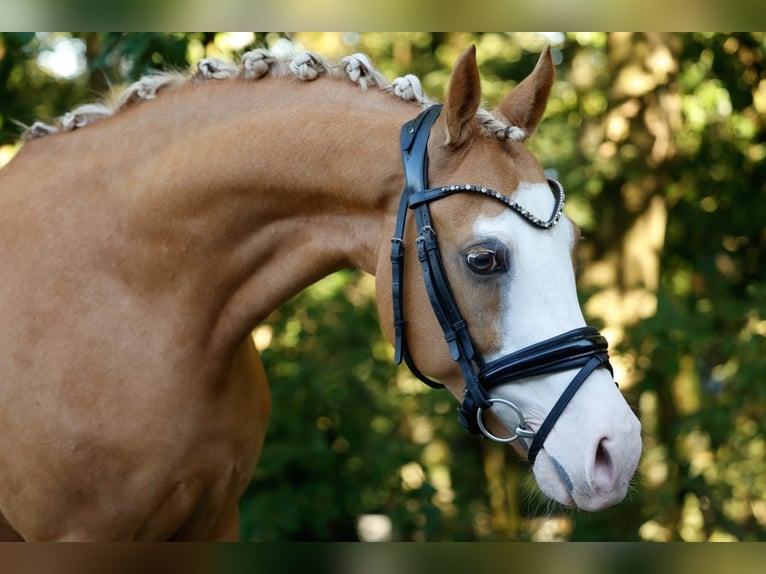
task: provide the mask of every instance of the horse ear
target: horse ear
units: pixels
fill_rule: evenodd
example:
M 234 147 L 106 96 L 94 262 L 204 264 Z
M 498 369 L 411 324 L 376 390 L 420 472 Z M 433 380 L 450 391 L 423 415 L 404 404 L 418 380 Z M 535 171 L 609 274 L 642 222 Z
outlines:
M 549 49 L 547 46 L 542 53 L 533 71 L 519 84 L 512 90 L 501 104 L 497 111 L 505 117 L 509 124 L 523 129 L 529 134 L 533 132 L 543 115 L 551 89 L 554 77 L 554 68 Z
M 444 109 L 447 127 L 447 144 L 456 147 L 464 143 L 470 135 L 470 127 L 481 102 L 481 92 L 479 72 L 476 62 L 476 49 L 473 45 L 460 55 L 456 62 L 451 75 L 446 102 Z

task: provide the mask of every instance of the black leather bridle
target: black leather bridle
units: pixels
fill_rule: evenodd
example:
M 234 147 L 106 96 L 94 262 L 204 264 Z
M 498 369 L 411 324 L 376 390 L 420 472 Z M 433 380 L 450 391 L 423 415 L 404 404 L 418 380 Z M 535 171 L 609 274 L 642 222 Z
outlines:
M 427 145 L 431 129 L 441 111 L 441 104 L 427 109 L 402 127 L 400 142 L 405 175 L 405 184 L 399 207 L 391 254 L 392 270 L 393 313 L 395 336 L 395 360 L 398 365 L 403 360 L 417 378 L 435 389 L 443 386 L 422 374 L 415 365 L 407 344 L 403 302 L 404 232 L 408 210 L 414 211 L 418 234 L 416 245 L 427 294 L 448 346 L 452 359 L 458 363 L 466 384 L 463 403 L 458 410 L 460 424 L 472 433 L 480 434 L 499 442 L 512 442 L 519 439 L 531 440 L 531 445 L 521 440 L 530 462 L 534 461 L 546 438 L 571 399 L 590 374 L 600 366 L 612 371 L 607 352 L 607 340 L 593 327 L 584 327 L 575 329 L 488 362 L 474 346 L 467 324 L 460 312 L 443 267 L 436 235 L 430 218 L 429 203 L 456 193 L 479 193 L 504 203 L 533 225 L 546 229 L 556 224 L 563 210 L 564 192 L 559 182 L 548 180 L 556 201 L 556 206 L 550 220 L 540 220 L 504 195 L 487 188 L 474 185 L 453 185 L 428 189 L 428 162 Z M 489 397 L 489 391 L 496 386 L 526 378 L 580 368 L 537 431 L 533 431 L 527 426 L 520 408 L 508 400 Z M 485 428 L 482 412 L 499 403 L 513 410 L 520 421 L 509 438 L 500 438 Z

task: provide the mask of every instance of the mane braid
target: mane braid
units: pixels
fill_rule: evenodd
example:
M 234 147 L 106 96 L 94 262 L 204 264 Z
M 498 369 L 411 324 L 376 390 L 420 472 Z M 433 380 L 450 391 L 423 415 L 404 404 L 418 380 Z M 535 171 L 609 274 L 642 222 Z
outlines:
M 409 74 L 390 82 L 374 68 L 370 59 L 360 52 L 343 58 L 339 63 L 332 63 L 313 52 L 307 51 L 291 56 L 280 56 L 265 48 L 257 48 L 243 54 L 238 64 L 207 57 L 199 61 L 191 72 L 152 72 L 101 102 L 82 105 L 60 117 L 53 124 L 37 121 L 30 126 L 24 126 L 23 140 L 33 140 L 52 133 L 72 131 L 110 117 L 139 102 L 156 98 L 160 92 L 173 89 L 190 82 L 214 80 L 223 81 L 233 78 L 256 80 L 267 77 L 291 76 L 304 81 L 312 81 L 322 76 L 338 77 L 355 83 L 363 90 L 374 88 L 388 92 L 399 98 L 417 103 L 423 110 L 437 102 L 425 96 L 420 80 L 414 75 Z M 476 121 L 485 137 L 493 137 L 500 140 L 524 141 L 528 135 L 526 131 L 516 126 L 509 126 L 483 108 L 476 113 Z

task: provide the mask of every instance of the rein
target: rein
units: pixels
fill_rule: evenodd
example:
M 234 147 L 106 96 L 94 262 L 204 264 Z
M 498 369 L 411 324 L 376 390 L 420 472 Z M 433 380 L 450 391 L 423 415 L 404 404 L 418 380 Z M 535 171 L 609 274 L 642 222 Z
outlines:
M 533 225 L 543 229 L 552 228 L 560 219 L 564 204 L 564 189 L 557 181 L 547 180 L 557 201 L 549 220 L 539 219 L 504 195 L 487 188 L 474 185 L 453 185 L 428 189 L 428 162 L 427 145 L 431 130 L 443 107 L 435 104 L 402 126 L 400 144 L 405 176 L 405 184 L 399 206 L 391 253 L 393 308 L 395 339 L 395 362 L 399 365 L 403 361 L 417 378 L 432 388 L 444 387 L 420 373 L 411 357 L 406 336 L 403 296 L 404 266 L 404 233 L 408 211 L 414 212 L 418 233 L 416 246 L 429 301 L 442 330 L 452 358 L 458 364 L 466 383 L 463 402 L 458 411 L 458 421 L 468 431 L 498 442 L 511 442 L 521 439 L 531 440 L 531 444 L 520 441 L 527 452 L 528 460 L 533 463 L 545 440 L 567 405 L 589 375 L 597 368 L 604 367 L 613 371 L 608 359 L 606 339 L 593 327 L 578 328 L 487 362 L 475 347 L 452 291 L 441 260 L 441 256 L 428 205 L 432 202 L 456 193 L 478 193 L 502 202 Z M 580 370 L 559 398 L 536 432 L 527 426 L 521 410 L 517 405 L 504 399 L 490 397 L 489 391 L 496 386 L 531 377 L 575 369 Z M 514 411 L 519 421 L 511 436 L 505 439 L 492 434 L 484 425 L 482 412 L 501 404 Z

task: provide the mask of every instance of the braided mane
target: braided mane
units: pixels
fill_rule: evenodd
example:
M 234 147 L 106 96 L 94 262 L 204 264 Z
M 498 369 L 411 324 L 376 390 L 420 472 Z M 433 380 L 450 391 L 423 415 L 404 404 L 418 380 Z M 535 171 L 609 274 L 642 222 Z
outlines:
M 140 101 L 155 99 L 160 92 L 172 89 L 189 82 L 237 78 L 255 80 L 271 76 L 290 76 L 305 81 L 312 81 L 322 76 L 332 76 L 344 78 L 359 85 L 362 90 L 374 88 L 389 92 L 402 99 L 418 103 L 423 109 L 437 103 L 424 95 L 420 80 L 415 75 L 409 74 L 389 82 L 383 75 L 374 68 L 369 58 L 360 52 L 343 58 L 339 63 L 332 63 L 313 52 L 308 51 L 292 56 L 279 56 L 267 49 L 259 48 L 243 53 L 239 63 L 231 63 L 212 58 L 206 58 L 198 61 L 192 73 L 168 72 L 151 73 L 128 86 L 124 90 L 101 103 L 90 103 L 82 105 L 61 116 L 53 124 L 37 121 L 24 130 L 23 140 L 36 139 L 52 133 L 71 131 L 112 116 Z M 480 109 L 476 115 L 476 120 L 485 136 L 504 140 L 523 141 L 528 135 L 525 130 L 515 126 L 509 126 L 499 120 L 487 110 Z

